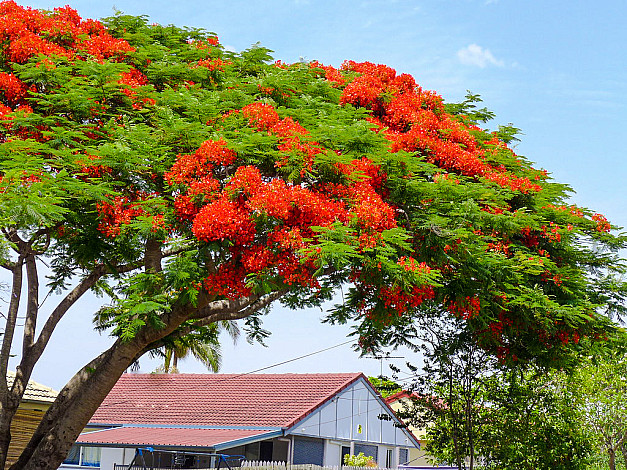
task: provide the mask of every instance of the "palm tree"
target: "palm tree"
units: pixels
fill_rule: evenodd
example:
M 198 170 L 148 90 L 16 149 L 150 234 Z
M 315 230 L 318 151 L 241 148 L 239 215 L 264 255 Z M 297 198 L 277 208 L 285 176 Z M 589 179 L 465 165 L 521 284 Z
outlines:
M 178 361 L 187 357 L 192 356 L 206 366 L 208 370 L 215 373 L 219 371 L 222 357 L 220 349 L 219 336 L 221 331 L 226 331 L 235 343 L 239 337 L 240 331 L 238 326 L 235 321 L 222 321 L 211 325 L 201 332 L 196 332 L 181 338 L 174 339 L 171 343 L 156 351 L 156 355 L 164 357 L 164 364 L 158 367 L 155 372 L 160 373 L 178 373 Z

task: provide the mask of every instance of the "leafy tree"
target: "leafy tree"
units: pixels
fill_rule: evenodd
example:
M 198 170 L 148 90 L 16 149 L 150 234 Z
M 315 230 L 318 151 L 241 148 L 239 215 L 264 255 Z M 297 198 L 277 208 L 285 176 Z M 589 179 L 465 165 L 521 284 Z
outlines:
M 533 361 L 558 365 L 572 358 L 582 338 L 603 339 L 612 327 L 606 314 L 623 312 L 626 292 L 618 250 L 626 244 L 602 215 L 567 204 L 568 189 L 509 149 L 516 130 L 503 126 L 493 133 L 479 128 L 491 113 L 476 108 L 476 97 L 447 106 L 437 94 L 420 89 L 411 77 L 379 64 L 347 62 L 339 69 L 317 63 L 273 64 L 268 50 L 255 46 L 238 54 L 225 51 L 214 34 L 201 30 L 148 24 L 146 18 L 119 15 L 101 22 L 82 19 L 68 6 L 47 13 L 0 1 L 0 230 L 0 265 L 10 277 L 10 294 L 0 352 L 0 468 L 4 465 L 10 438 L 10 425 L 32 372 L 63 315 L 90 289 L 107 297 L 108 304 L 95 315 L 97 324 L 116 338 L 112 346 L 81 368 L 62 390 L 13 469 L 56 468 L 103 398 L 126 368 L 145 353 L 207 333 L 217 321 L 245 319 L 248 334 L 262 338 L 261 316 L 275 300 L 291 307 L 321 304 L 340 286 L 351 283 L 348 300 L 329 315 L 330 322 L 356 321 L 360 347 L 367 352 L 397 337 L 425 308 L 463 319 L 476 344 L 505 361 Z M 5 378 L 19 314 L 26 318 L 14 383 L 9 387 Z M 39 311 L 45 261 L 51 270 L 46 287 L 60 298 L 48 317 Z
M 386 398 L 390 396 L 403 391 L 402 387 L 397 383 L 384 377 L 371 377 L 373 376 L 367 378 L 375 389 L 380 393 L 382 397 Z
M 566 384 L 569 377 L 563 372 L 534 369 L 515 368 L 502 371 L 489 379 L 486 384 L 485 396 L 489 404 L 481 442 L 482 468 L 491 469 L 511 468 L 535 470 L 550 469 L 576 470 L 589 468 L 589 460 L 592 450 L 592 437 L 586 427 L 582 425 L 582 416 L 577 410 L 572 394 Z
M 424 364 L 417 378 L 410 388 L 413 393 L 400 414 L 406 423 L 425 429 L 428 442 L 425 450 L 438 462 L 452 463 L 461 469 L 483 468 L 488 469 L 514 468 L 521 469 L 584 469 L 591 450 L 591 436 L 581 425 L 582 419 L 568 384 L 568 374 L 563 371 L 552 371 L 530 364 L 504 364 L 477 347 L 465 324 L 458 319 L 439 318 L 434 314 L 432 318 L 424 317 L 411 329 L 406 330 L 406 340 L 418 341 Z
M 425 451 L 438 462 L 445 462 L 456 465 L 460 469 L 476 469 L 484 435 L 488 412 L 486 390 L 486 383 L 497 371 L 497 360 L 492 357 L 473 340 L 463 320 L 442 318 L 435 311 L 416 322 L 414 328 L 407 330 L 406 341 L 412 339 L 419 345 L 415 348 L 422 353 L 423 363 L 422 368 L 412 367 L 414 372 L 421 371 L 409 388 L 412 393 L 400 414 L 406 423 L 427 431 L 426 436 L 428 441 Z
M 578 369 L 571 383 L 571 390 L 577 398 L 577 406 L 587 427 L 593 431 L 598 447 L 607 458 L 609 470 L 616 470 L 617 454 L 622 455 L 627 468 L 627 351 L 624 338 L 604 354 L 592 357 Z

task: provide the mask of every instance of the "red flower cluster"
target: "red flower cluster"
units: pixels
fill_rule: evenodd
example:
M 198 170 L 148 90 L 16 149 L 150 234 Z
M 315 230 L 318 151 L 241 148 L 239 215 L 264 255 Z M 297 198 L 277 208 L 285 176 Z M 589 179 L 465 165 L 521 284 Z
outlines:
M 396 226 L 394 209 L 384 201 L 378 191 L 384 192 L 386 176 L 379 168 L 367 159 L 356 160 L 346 165 L 338 165 L 338 172 L 347 176 L 347 184 L 301 186 L 288 183 L 278 178 L 265 178 L 257 167 L 245 165 L 238 167 L 232 177 L 226 178 L 225 168 L 237 163 L 236 153 L 228 148 L 225 141 L 206 141 L 193 155 L 179 155 L 170 172 L 165 174 L 166 181 L 178 188 L 175 198 L 175 208 L 180 221 L 192 221 L 192 230 L 196 237 L 207 242 L 227 242 L 230 260 L 217 267 L 217 273 L 210 275 L 205 286 L 217 295 L 236 296 L 246 291 L 246 279 L 248 275 L 259 274 L 276 278 L 289 285 L 317 286 L 313 276 L 316 233 L 310 227 L 327 227 L 336 222 L 353 225 L 361 234 L 374 240 L 374 244 L 380 242 L 379 232 Z M 290 118 L 281 118 L 271 105 L 254 103 L 243 108 L 241 114 L 252 128 L 278 137 L 277 149 L 285 152 L 299 150 L 311 157 L 306 163 L 311 169 L 314 164 L 312 153 L 321 151 L 317 144 L 300 139 L 309 132 Z M 419 292 L 413 294 L 421 298 L 432 295 L 431 291 Z M 429 269 L 408 261 L 410 269 Z
M 7 106 L 13 111 L 17 110 L 32 111 L 27 105 L 28 91 L 38 91 L 34 84 L 29 89 L 12 71 L 12 64 L 23 64 L 31 58 L 40 54 L 65 57 L 71 62 L 85 59 L 89 57 L 99 60 L 110 59 L 120 61 L 125 59 L 128 53 L 135 50 L 125 40 L 113 38 L 99 22 L 91 20 L 82 20 L 75 10 L 68 7 L 56 8 L 51 12 L 42 11 L 20 6 L 12 0 L 0 2 L 0 52 L 5 59 L 5 69 L 0 74 L 0 118 L 8 114 Z M 31 131 L 29 135 L 18 136 L 42 139 L 41 133 Z M 39 64 L 48 67 L 55 67 L 53 60 L 45 59 Z M 129 81 L 129 77 L 133 77 L 140 72 L 132 70 L 127 77 L 123 77 L 121 82 Z M 94 115 L 99 111 L 99 105 L 95 102 Z M 128 89 L 124 91 L 131 95 L 133 91 Z
M 133 108 L 137 109 L 141 109 L 144 104 L 155 105 L 155 100 L 151 98 L 145 98 L 141 100 L 136 99 L 138 92 L 137 94 L 136 88 L 148 85 L 148 81 L 145 75 L 135 69 L 131 69 L 129 72 L 122 74 L 121 78 L 118 82 L 124 86 L 123 91 L 133 102 Z
M 493 338 L 499 340 L 503 331 L 503 329 L 512 326 L 513 322 L 511 318 L 507 317 L 505 313 L 501 312 L 499 315 L 499 321 L 490 322 L 489 327 L 491 333 Z
M 373 113 L 371 121 L 385 131 L 385 135 L 391 143 L 391 151 L 405 150 L 409 152 L 420 151 L 433 163 L 449 171 L 472 177 L 482 177 L 504 187 L 525 193 L 541 191 L 541 187 L 525 177 L 517 176 L 501 168 L 493 167 L 485 161 L 486 156 L 496 145 L 491 141 L 481 146 L 469 132 L 471 128 L 455 120 L 444 111 L 441 97 L 418 87 L 411 76 L 405 74 L 397 76 L 395 70 L 383 65 L 349 62 L 343 66 L 347 69 L 361 74 L 345 87 L 340 100 L 340 104 L 350 104 L 370 109 Z M 506 148 L 505 144 L 498 142 L 497 148 L 501 149 Z
M 602 232 L 609 232 L 611 229 L 611 225 L 607 219 L 606 217 L 601 214 L 596 213 L 592 216 L 592 220 L 596 222 L 597 223 L 596 228 L 597 231 Z
M 270 105 L 256 102 L 246 106 L 242 109 L 242 113 L 248 120 L 250 126 L 259 130 L 265 130 L 269 134 L 277 136 L 279 143 L 278 148 L 282 153 L 282 158 L 275 163 L 278 168 L 287 165 L 290 159 L 295 156 L 303 161 L 303 167 L 302 173 L 304 174 L 305 169 L 310 170 L 313 168 L 315 155 L 322 152 L 322 150 L 318 143 L 307 140 L 308 131 L 290 117 L 281 119 L 275 109 Z
M 205 59 L 197 61 L 197 66 L 206 68 L 211 71 L 219 70 L 217 71 L 223 71 L 225 66 L 233 63 L 228 61 L 224 61 L 218 57 L 214 59 Z
M 578 207 L 573 205 L 569 206 L 562 205 L 560 206 L 556 206 L 552 204 L 548 204 L 548 205 L 543 207 L 543 209 L 552 209 L 556 211 L 563 212 L 567 211 L 572 215 L 576 217 L 583 218 L 584 216 L 583 211 L 579 208 Z
M 478 297 L 474 296 L 474 297 L 467 296 L 463 299 L 449 302 L 448 308 L 449 312 L 466 320 L 469 320 L 476 316 L 481 310 L 480 301 Z
M 165 179 L 172 185 L 181 185 L 185 186 L 185 192 L 177 195 L 174 204 L 177 215 L 181 220 L 192 220 L 197 214 L 199 209 L 194 201 L 210 201 L 219 197 L 220 184 L 213 174 L 215 166 L 231 165 L 236 160 L 236 153 L 228 148 L 224 140 L 207 140 L 192 155 L 179 155 L 170 171 L 164 174 Z
M 23 82 L 14 75 L 3 72 L 0 72 L 0 90 L 4 95 L 4 99 L 7 104 L 14 106 L 24 102 L 23 99 L 25 98 L 27 89 Z
M 113 38 L 99 22 L 91 20 L 82 20 L 76 11 L 67 6 L 62 8 L 57 8 L 51 13 L 20 6 L 11 0 L 0 2 L 0 37 L 3 43 L 2 52 L 11 62 L 24 63 L 34 55 L 40 54 L 64 56 L 72 59 L 79 58 L 83 53 L 99 59 L 115 57 L 121 57 L 134 50 L 125 40 Z
M 108 237 L 115 237 L 120 234 L 123 225 L 127 225 L 136 217 L 145 214 L 143 209 L 138 201 L 133 201 L 128 197 L 122 196 L 118 196 L 114 198 L 112 203 L 101 202 L 97 204 L 97 209 L 101 217 L 101 222 L 97 228 Z
M 335 68 L 331 66 L 326 66 L 317 61 L 313 61 L 308 64 L 313 69 L 321 69 L 324 73 L 326 80 L 333 83 L 333 86 L 338 87 L 343 85 L 347 82 L 342 73 Z
M 211 50 L 213 46 L 214 47 L 219 45 L 219 38 L 216 36 L 212 36 L 214 37 L 210 37 L 203 41 L 190 41 L 190 43 L 194 45 L 197 49 L 206 50 Z

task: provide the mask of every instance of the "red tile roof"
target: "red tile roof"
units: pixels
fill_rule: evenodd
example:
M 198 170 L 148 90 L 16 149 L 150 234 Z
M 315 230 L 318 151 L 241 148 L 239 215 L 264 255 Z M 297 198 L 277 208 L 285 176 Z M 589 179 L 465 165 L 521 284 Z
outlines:
M 363 375 L 359 373 L 347 374 L 138 374 L 124 374 L 95 413 L 90 422 L 99 424 L 215 426 L 242 427 L 271 427 L 288 428 Z
M 263 435 L 273 431 L 264 430 L 218 429 L 198 429 L 137 427 L 127 426 L 99 431 L 83 433 L 79 437 L 76 442 L 85 445 L 113 445 L 150 446 L 201 447 L 212 448 L 220 444 Z

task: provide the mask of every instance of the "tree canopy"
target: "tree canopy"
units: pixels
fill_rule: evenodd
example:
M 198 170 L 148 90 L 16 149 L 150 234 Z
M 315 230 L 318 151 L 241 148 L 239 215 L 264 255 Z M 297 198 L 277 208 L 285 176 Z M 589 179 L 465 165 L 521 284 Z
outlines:
M 492 132 L 482 127 L 493 117 L 472 94 L 460 104 L 446 104 L 440 96 L 418 86 L 412 77 L 382 65 L 348 61 L 338 68 L 315 62 L 288 64 L 273 61 L 268 50 L 256 45 L 240 53 L 225 51 L 215 34 L 203 30 L 149 24 L 146 18 L 120 14 L 102 21 L 83 20 L 70 6 L 43 12 L 0 1 L 0 228 L 0 265 L 12 277 L 0 361 L 0 463 L 10 442 L 9 425 L 35 365 L 60 319 L 84 293 L 91 289 L 108 297 L 108 305 L 94 313 L 97 325 L 117 338 L 113 345 L 79 371 L 63 390 L 14 468 L 55 468 L 119 375 L 141 355 L 190 335 L 206 335 L 214 322 L 245 318 L 250 335 L 263 335 L 259 317 L 274 300 L 292 307 L 322 304 L 340 285 L 350 289 L 345 302 L 330 313 L 329 322 L 356 321 L 359 347 L 368 352 L 391 341 L 402 342 L 404 328 L 425 309 L 462 318 L 480 346 L 503 361 L 534 361 L 558 365 L 570 358 L 584 337 L 598 341 L 612 332 L 609 316 L 623 313 L 626 288 L 618 250 L 626 245 L 603 215 L 568 203 L 569 189 L 511 149 L 518 129 L 505 125 Z M 62 296 L 50 315 L 39 319 L 40 265 L 45 261 L 50 269 L 47 287 Z M 18 315 L 26 316 L 21 352 L 13 386 L 5 381 Z

